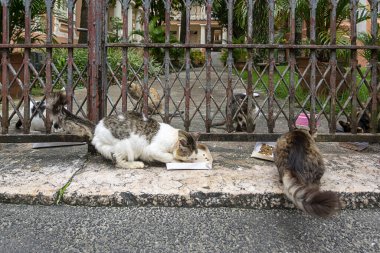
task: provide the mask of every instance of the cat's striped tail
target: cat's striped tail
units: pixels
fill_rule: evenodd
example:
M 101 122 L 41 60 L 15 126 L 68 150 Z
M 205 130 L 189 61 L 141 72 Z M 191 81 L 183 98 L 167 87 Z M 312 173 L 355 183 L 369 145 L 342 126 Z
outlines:
M 323 192 L 319 190 L 319 186 L 313 185 L 302 185 L 294 175 L 289 171 L 285 171 L 283 178 L 284 191 L 287 197 L 300 209 L 311 215 L 325 218 L 333 215 L 339 211 L 341 207 L 341 204 L 338 196 L 336 193 L 329 191 L 325 191 Z

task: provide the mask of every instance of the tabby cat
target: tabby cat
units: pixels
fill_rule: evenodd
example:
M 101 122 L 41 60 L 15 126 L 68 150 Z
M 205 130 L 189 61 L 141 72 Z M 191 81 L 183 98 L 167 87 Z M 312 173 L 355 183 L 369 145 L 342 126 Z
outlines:
M 371 118 L 371 114 L 369 110 L 367 108 L 363 113 L 363 114 L 359 119 L 359 121 L 357 127 L 357 133 L 367 133 L 371 132 L 371 124 L 370 126 Z M 341 126 L 343 130 L 343 132 L 351 132 L 351 122 L 349 118 L 347 118 L 346 122 L 340 120 L 339 123 Z M 378 124 L 377 127 L 376 132 L 380 133 L 380 120 L 378 120 Z M 360 111 L 358 109 L 357 113 L 357 116 L 359 116 Z
M 123 168 L 144 168 L 144 162 L 155 161 L 166 163 L 181 161 L 186 162 L 190 162 L 190 156 L 197 152 L 197 137 L 187 132 L 174 128 L 169 125 L 164 123 L 160 123 L 153 119 L 144 118 L 141 113 L 135 112 L 126 112 L 121 114 L 108 116 L 102 119 L 96 126 L 92 143 L 98 152 L 108 159 L 115 161 L 117 166 Z
M 274 153 L 274 161 L 280 176 L 280 180 L 283 184 L 285 194 L 298 208 L 312 215 L 322 217 L 328 217 L 336 213 L 341 207 L 339 198 L 337 194 L 330 191 L 321 192 L 319 188 L 320 186 L 320 180 L 325 171 L 325 167 L 323 158 L 316 144 L 314 139 L 307 130 L 301 129 L 296 129 L 281 136 L 277 141 Z
M 371 114 L 372 116 L 370 105 L 372 104 L 369 104 L 367 108 L 366 107 L 361 117 L 359 118 L 360 111 L 361 113 L 361 108 L 357 109 L 356 113 L 359 120 L 357 127 L 357 132 L 360 133 L 367 133 L 372 132 L 371 125 Z M 351 123 L 349 118 L 347 118 L 346 122 L 342 121 L 339 121 L 339 123 L 343 129 L 343 132 L 351 132 Z M 377 113 L 380 113 L 380 92 L 377 92 L 376 101 L 377 99 Z M 380 118 L 377 118 L 377 126 L 375 126 L 376 132 L 380 134 Z
M 72 113 L 65 108 L 65 106 L 67 103 L 66 95 L 60 92 L 53 92 L 47 102 L 47 108 L 51 110 L 52 114 L 53 128 L 54 132 L 62 132 L 68 134 L 73 134 L 81 136 L 86 136 L 92 140 L 93 132 L 95 127 L 94 123 L 86 119 L 77 116 Z
M 149 90 L 148 105 L 148 113 L 151 114 L 163 113 L 163 106 L 161 102 L 161 97 L 158 92 L 155 88 L 151 87 Z M 139 84 L 132 82 L 128 88 L 128 91 L 132 98 L 138 102 L 138 107 L 141 111 L 143 102 L 142 98 L 143 94 L 142 86 Z
M 233 120 L 233 127 L 234 131 L 239 132 L 245 132 L 247 131 L 248 115 L 248 99 L 245 93 L 235 93 L 232 98 L 231 107 L 232 114 Z M 253 100 L 252 101 L 252 111 L 251 116 L 252 131 L 254 131 L 256 126 L 255 119 L 257 117 L 259 110 L 255 104 Z M 213 122 L 212 127 L 218 126 L 222 126 L 226 124 L 226 120 L 222 120 L 224 121 L 214 123 Z M 227 107 L 226 109 L 226 115 L 227 113 Z

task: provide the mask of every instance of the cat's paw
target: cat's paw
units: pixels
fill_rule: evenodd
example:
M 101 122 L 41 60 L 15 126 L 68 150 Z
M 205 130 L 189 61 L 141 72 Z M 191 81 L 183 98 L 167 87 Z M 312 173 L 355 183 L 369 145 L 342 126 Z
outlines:
M 119 161 L 116 163 L 116 167 L 120 168 L 129 169 L 140 169 L 144 168 L 144 163 L 140 161 L 126 162 L 128 161 Z

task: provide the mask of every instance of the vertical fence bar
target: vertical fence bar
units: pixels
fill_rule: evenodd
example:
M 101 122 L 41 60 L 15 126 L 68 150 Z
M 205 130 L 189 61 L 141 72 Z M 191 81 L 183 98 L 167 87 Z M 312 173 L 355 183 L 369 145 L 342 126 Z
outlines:
M 252 108 L 253 92 L 253 78 L 252 74 L 253 56 L 253 49 L 248 49 L 247 52 L 247 85 L 246 90 L 248 106 L 247 111 L 248 111 L 247 118 L 247 132 L 249 133 L 253 132 L 253 121 L 252 114 L 253 106 Z M 253 41 L 253 37 L 252 39 L 253 33 L 253 2 L 252 0 L 248 0 L 248 20 L 247 39 L 247 43 L 252 45 Z
M 101 24 L 99 22 L 100 38 L 100 47 L 101 51 L 99 64 L 101 73 L 100 84 L 98 87 L 98 92 L 100 100 L 99 111 L 99 120 L 105 116 L 108 115 L 107 110 L 108 85 L 108 68 L 107 66 L 108 62 L 107 55 L 108 51 L 107 46 L 108 40 L 108 15 L 109 1 L 104 1 L 100 7 L 99 6 L 99 11 L 102 16 L 100 20 Z
M 169 104 L 171 91 L 170 84 L 170 57 L 169 48 L 165 48 L 165 54 L 164 59 L 165 63 L 165 76 L 164 97 L 164 109 L 165 111 L 164 120 L 165 124 L 170 122 L 169 117 Z M 164 0 L 165 8 L 165 43 L 169 44 L 170 42 L 170 17 L 171 5 L 172 1 L 170 0 Z M 186 121 L 185 123 L 185 128 L 186 126 Z M 188 130 L 188 128 L 185 129 Z
M 24 75 L 23 94 L 24 108 L 23 131 L 27 135 L 30 131 L 30 109 L 29 100 L 30 102 L 29 95 L 30 77 L 29 66 L 31 49 L 29 47 L 24 49 L 24 55 L 23 63 L 24 69 Z M 26 0 L 24 1 L 25 11 L 25 44 L 31 44 L 31 2 L 30 0 Z
M 337 71 L 336 70 L 337 66 L 336 49 L 331 49 L 330 64 L 331 69 L 330 74 L 330 94 L 331 98 L 330 103 L 330 118 L 329 131 L 331 134 L 335 134 L 336 130 L 336 112 L 335 114 L 336 106 L 336 75 Z M 336 18 L 337 0 L 331 0 L 331 7 L 330 24 L 330 28 L 331 38 L 330 45 L 336 45 Z
M 274 117 L 274 74 L 275 62 L 274 51 L 273 49 L 269 49 L 269 69 L 268 86 L 269 90 L 268 109 L 268 131 L 269 133 L 273 133 L 275 125 Z M 269 19 L 269 44 L 274 44 L 274 0 L 270 0 L 268 1 L 269 13 L 268 17 Z
M 351 86 L 350 84 L 351 92 L 351 133 L 357 133 L 357 107 L 358 103 L 357 98 L 357 81 L 356 81 L 358 61 L 357 58 L 357 49 L 351 49 L 350 62 L 351 72 L 350 70 L 350 75 L 351 81 L 350 79 Z M 350 0 L 350 31 L 351 31 L 350 35 L 351 45 L 356 46 L 357 34 L 356 22 L 357 18 L 357 8 L 358 0 Z
M 8 121 L 9 114 L 8 111 L 9 104 L 7 94 L 8 96 L 8 87 L 9 83 L 8 76 L 8 48 L 3 48 L 2 51 L 2 59 L 1 63 L 2 69 L 2 81 L 1 79 L 2 85 L 1 93 L 2 99 L 2 123 L 1 121 L 2 129 L 2 134 L 8 133 L 9 124 Z M 2 44 L 9 44 L 9 0 L 1 0 L 2 8 Z
M 190 54 L 190 48 L 186 48 L 185 51 L 185 67 L 186 71 L 185 90 L 185 119 L 184 126 L 186 131 L 189 131 L 190 123 L 190 101 L 191 95 L 190 74 L 190 69 L 191 65 Z M 185 1 L 186 11 L 186 31 L 185 44 L 189 44 L 190 42 L 190 18 L 191 4 L 191 0 L 187 0 Z
M 210 132 L 211 126 L 211 88 L 211 71 L 212 69 L 211 48 L 206 48 L 206 90 L 205 94 L 206 98 L 206 132 Z M 213 0 L 206 0 L 206 32 L 207 30 L 206 39 L 206 44 L 211 44 L 211 16 L 212 6 Z
M 311 49 L 310 52 L 311 69 L 310 80 L 310 91 L 311 95 L 310 102 L 310 116 L 309 123 L 310 131 L 313 133 L 317 132 L 316 131 L 316 121 L 315 117 L 316 111 L 316 68 L 317 64 L 316 51 L 315 49 Z M 316 14 L 317 0 L 310 0 L 310 44 L 315 46 L 316 42 Z
M 98 72 L 96 64 L 96 54 L 98 47 L 96 40 L 96 33 L 95 20 L 96 10 L 95 1 L 87 1 L 88 7 L 88 39 L 87 37 L 88 43 L 88 75 L 87 96 L 88 100 L 87 101 L 88 119 L 96 123 L 98 117 L 96 109 L 97 109 L 97 90 L 98 76 Z
M 296 64 L 295 51 L 294 49 L 290 49 L 289 57 L 290 73 L 289 79 L 290 83 L 289 90 L 289 120 L 288 124 L 289 130 L 293 130 L 295 127 L 295 72 L 295 68 Z M 290 5 L 290 17 L 289 21 L 290 35 L 289 41 L 291 45 L 295 44 L 296 20 L 295 14 L 296 4 L 296 0 L 291 0 Z
M 226 92 L 227 98 L 226 123 L 226 127 L 228 132 L 232 132 L 234 130 L 233 128 L 232 117 L 233 119 L 231 103 L 232 104 L 233 89 L 232 87 L 233 55 L 233 50 L 232 48 L 228 48 L 228 56 L 227 61 L 228 73 L 227 88 Z M 233 28 L 233 12 L 235 0 L 230 0 L 227 2 L 228 8 L 228 16 L 227 37 L 227 43 L 228 45 L 232 44 Z
M 127 107 L 128 97 L 127 95 L 128 91 L 128 73 L 129 75 L 128 68 L 128 60 L 129 62 L 128 55 L 128 47 L 123 47 L 122 50 L 123 54 L 122 59 L 122 90 L 121 88 L 122 96 L 122 110 L 123 112 L 127 111 Z M 129 19 L 128 15 L 128 11 L 130 7 L 130 0 L 122 0 L 122 8 L 123 30 L 122 41 L 126 43 L 127 42 L 129 41 L 128 37 L 130 32 L 128 28 L 129 25 L 128 20 Z
M 46 76 L 45 93 L 46 99 L 49 99 L 50 95 L 52 91 L 52 48 L 46 48 L 47 55 L 46 58 L 46 67 L 45 72 Z M 54 1 L 52 0 L 45 0 L 46 7 L 47 9 L 46 17 L 47 25 L 46 23 L 47 32 L 46 41 L 46 45 L 51 45 L 52 43 L 52 14 Z M 50 110 L 47 110 L 47 115 L 45 124 L 47 133 L 51 133 L 51 129 Z
M 148 82 L 149 80 L 149 48 L 145 47 L 144 48 L 144 68 L 143 89 L 143 114 L 145 118 L 148 118 L 148 106 L 149 86 Z M 144 42 L 145 44 L 149 43 L 149 16 L 151 1 L 149 0 L 143 0 L 144 20 Z
M 106 37 L 105 28 L 106 24 L 105 19 L 106 1 L 88 1 L 88 52 L 89 56 L 88 58 L 89 62 L 88 73 L 88 88 L 87 92 L 88 100 L 88 117 L 91 121 L 96 122 L 100 120 L 105 115 L 106 109 L 106 91 L 105 89 L 107 84 L 106 77 L 106 52 L 105 41 Z
M 380 103 L 379 98 L 380 100 L 380 91 L 377 90 L 378 80 L 377 64 L 378 60 L 377 59 L 378 51 L 375 49 L 371 51 L 371 88 L 372 92 L 371 97 L 372 95 L 371 114 L 371 120 L 370 124 L 372 133 L 376 133 L 378 128 L 380 128 L 378 125 L 379 121 L 377 120 L 377 116 L 379 112 L 378 107 L 378 103 Z M 371 29 L 372 45 L 377 45 L 377 37 L 378 29 L 377 25 L 378 9 L 378 0 L 370 0 L 371 8 Z M 377 95 L 379 91 L 379 96 Z
M 68 60 L 67 75 L 68 77 L 65 89 L 66 90 L 67 100 L 67 107 L 69 111 L 73 111 L 73 96 L 74 92 L 73 85 L 73 69 L 74 59 L 73 61 L 74 55 L 73 48 L 68 48 Z M 67 5 L 68 7 L 68 41 L 67 39 L 68 44 L 73 44 L 74 42 L 74 20 L 73 16 L 74 6 L 74 0 L 69 0 Z

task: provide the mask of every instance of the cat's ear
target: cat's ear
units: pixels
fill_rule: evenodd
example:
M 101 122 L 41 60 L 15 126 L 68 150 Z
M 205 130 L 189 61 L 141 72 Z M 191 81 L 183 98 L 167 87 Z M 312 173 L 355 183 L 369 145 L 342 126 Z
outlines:
M 317 136 L 317 131 L 314 131 L 314 134 L 313 132 L 309 130 L 310 131 L 308 131 L 311 137 L 315 140 L 316 140 Z
M 187 141 L 190 134 L 182 130 L 179 130 L 178 133 L 178 139 L 181 145 L 187 145 Z
M 199 138 L 201 134 L 200 132 L 192 132 L 190 133 L 196 142 L 197 141 L 198 141 Z
M 187 146 L 188 144 L 187 145 L 187 140 L 185 139 L 180 139 L 179 141 L 181 146 Z
M 196 142 L 193 136 L 189 133 L 185 131 L 181 130 L 179 130 L 178 133 L 178 138 L 180 145 L 186 147 L 190 147 L 195 150 L 196 150 Z
M 58 104 L 64 105 L 68 104 L 67 103 L 66 95 L 64 93 L 60 92 L 58 94 Z

